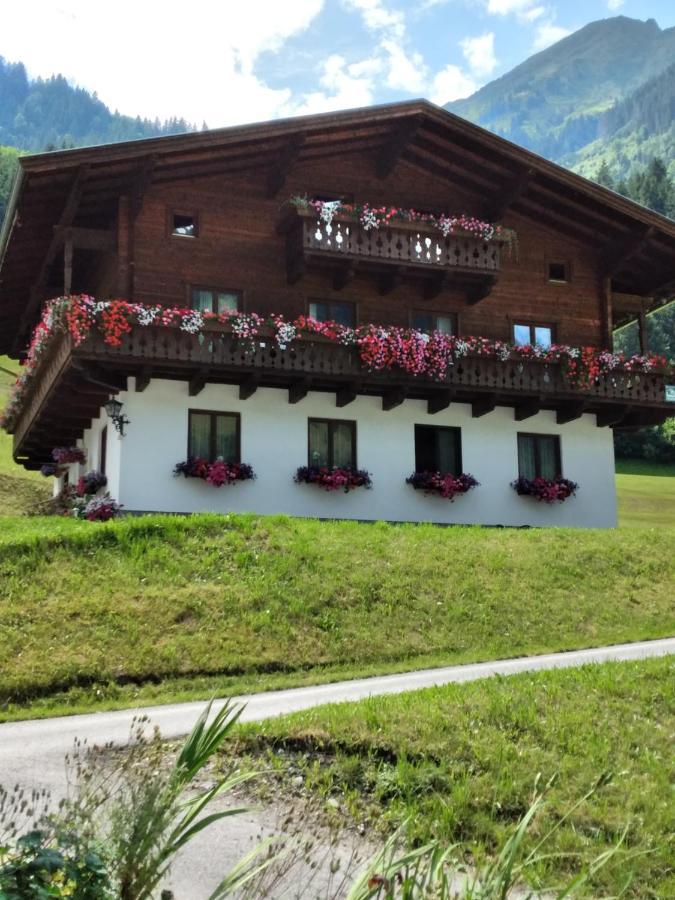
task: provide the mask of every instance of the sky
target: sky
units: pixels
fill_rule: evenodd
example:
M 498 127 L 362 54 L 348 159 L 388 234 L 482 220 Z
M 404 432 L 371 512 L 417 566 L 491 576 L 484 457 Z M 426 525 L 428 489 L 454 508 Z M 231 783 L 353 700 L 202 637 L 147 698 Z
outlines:
M 31 77 L 63 74 L 73 83 L 96 93 L 114 111 L 155 119 L 182 117 L 197 126 L 216 127 L 422 97 L 441 104 L 470 95 L 482 85 L 590 21 L 617 15 L 656 20 L 662 28 L 675 27 L 675 0 L 351 0 L 118 0 L 113 4 L 92 0 L 33 0 L 2 9 L 0 56 L 11 62 L 23 61 Z

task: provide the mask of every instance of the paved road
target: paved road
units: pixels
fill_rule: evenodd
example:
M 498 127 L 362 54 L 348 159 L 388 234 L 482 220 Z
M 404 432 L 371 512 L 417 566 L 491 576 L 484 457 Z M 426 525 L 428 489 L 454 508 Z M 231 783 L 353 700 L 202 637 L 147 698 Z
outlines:
M 28 788 L 48 788 L 55 799 L 62 796 L 66 786 L 64 756 L 71 748 L 75 737 L 99 744 L 111 742 L 122 746 L 127 742 L 133 715 L 146 714 L 168 739 L 188 733 L 204 705 L 202 701 L 128 710 L 0 724 L 0 783 L 7 787 L 20 784 Z M 357 700 L 372 696 L 396 693 L 455 682 L 466 682 L 496 675 L 569 667 L 612 660 L 633 660 L 675 654 L 675 637 L 614 646 L 418 671 L 252 695 L 235 698 L 247 704 L 241 719 L 255 721 L 328 703 Z M 236 817 L 202 836 L 188 848 L 171 881 L 177 900 L 203 900 L 215 886 L 218 874 L 224 873 L 270 824 L 268 814 L 262 810 L 245 817 Z

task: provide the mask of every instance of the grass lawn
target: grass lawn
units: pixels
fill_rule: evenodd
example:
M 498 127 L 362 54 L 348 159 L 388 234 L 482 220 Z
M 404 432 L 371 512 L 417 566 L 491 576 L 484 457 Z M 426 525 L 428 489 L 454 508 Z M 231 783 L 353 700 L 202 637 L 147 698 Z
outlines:
M 675 896 L 675 813 L 672 790 L 675 773 L 672 750 L 675 740 L 675 658 L 671 658 L 520 675 L 318 708 L 243 728 L 237 751 L 265 757 L 283 784 L 300 772 L 310 793 L 333 798 L 346 816 L 385 833 L 409 818 L 410 838 L 421 842 L 433 836 L 449 843 L 460 841 L 480 860 L 502 842 L 530 804 L 535 776 L 540 772 L 544 782 L 558 773 L 547 807 L 530 832 L 529 848 L 581 797 L 604 770 L 612 771 L 614 780 L 575 812 L 547 847 L 548 852 L 579 854 L 572 858 L 554 858 L 531 874 L 550 886 L 614 845 L 627 825 L 626 853 L 616 856 L 597 876 L 587 897 L 618 893 L 629 876 L 634 878 L 626 896 L 658 899 Z
M 616 479 L 620 527 L 642 527 L 675 526 L 675 465 L 658 464 L 640 460 L 618 459 L 616 466 Z
M 673 529 L 613 531 L 513 530 L 325 522 L 275 517 L 201 515 L 193 517 L 150 516 L 101 525 L 63 520 L 6 518 L 0 533 L 0 671 L 0 716 L 7 718 L 128 705 L 312 682 L 427 666 L 475 661 L 665 636 L 675 633 Z

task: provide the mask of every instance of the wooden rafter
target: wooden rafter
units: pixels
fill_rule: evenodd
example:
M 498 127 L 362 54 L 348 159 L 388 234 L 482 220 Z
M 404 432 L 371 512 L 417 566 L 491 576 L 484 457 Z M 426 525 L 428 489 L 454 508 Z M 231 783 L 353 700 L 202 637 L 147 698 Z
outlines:
M 524 170 L 509 181 L 500 192 L 493 196 L 487 205 L 484 214 L 486 219 L 496 222 L 501 220 L 515 202 L 525 194 L 532 184 L 536 173 L 531 167 Z
M 395 130 L 378 155 L 376 163 L 376 174 L 379 179 L 383 179 L 390 175 L 408 145 L 412 143 L 421 125 L 421 118 L 416 116 L 402 122 Z
M 607 277 L 612 277 L 628 262 L 634 257 L 638 256 L 654 236 L 656 230 L 652 227 L 640 229 L 638 233 L 629 236 L 617 244 L 611 242 L 602 260 L 603 274 Z
M 304 135 L 298 135 L 293 138 L 284 146 L 267 175 L 266 188 L 266 194 L 268 198 L 272 198 L 276 196 L 282 188 L 292 168 L 296 163 L 300 155 L 304 142 Z

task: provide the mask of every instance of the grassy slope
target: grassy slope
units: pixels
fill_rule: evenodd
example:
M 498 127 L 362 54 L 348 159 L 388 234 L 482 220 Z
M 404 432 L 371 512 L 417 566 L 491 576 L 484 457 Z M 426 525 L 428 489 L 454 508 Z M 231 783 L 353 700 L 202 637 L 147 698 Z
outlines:
M 0 610 L 0 700 L 16 701 L 78 685 L 80 690 L 58 700 L 75 708 L 95 702 L 124 705 L 191 689 L 169 679 L 204 676 L 194 689 L 198 695 L 307 680 L 364 674 L 379 670 L 487 659 L 675 634 L 673 530 L 618 531 L 439 529 L 432 526 L 392 526 L 248 516 L 202 516 L 188 518 L 151 516 L 92 528 L 88 523 L 59 521 L 53 531 L 43 520 L 9 520 L 0 545 L 0 579 L 4 595 Z M 169 678 L 162 686 L 120 687 L 119 682 L 152 682 Z
M 647 526 L 653 527 L 675 526 L 675 465 L 661 465 L 639 460 L 618 460 L 616 477 L 620 527 Z
M 29 472 L 13 463 L 11 451 L 12 438 L 0 428 L 0 515 L 15 515 L 23 512 L 49 496 L 50 487 L 46 481 L 39 473 Z M 0 356 L 0 410 L 3 408 L 11 385 L 14 379 L 10 372 L 17 372 L 17 363 L 5 357 Z M 2 523 L 0 519 L 0 532 L 2 529 Z
M 239 749 L 286 748 L 301 752 L 292 756 L 295 776 L 299 765 L 311 790 L 331 795 L 357 820 L 392 828 L 410 816 L 412 836 L 421 840 L 433 835 L 449 842 L 463 841 L 479 856 L 490 851 L 528 807 L 537 773 L 546 781 L 558 772 L 560 778 L 550 793 L 548 809 L 532 830 L 530 845 L 588 790 L 599 774 L 610 769 L 615 780 L 578 810 L 546 850 L 579 854 L 586 862 L 614 844 L 628 824 L 627 849 L 651 852 L 647 856 L 615 858 L 599 875 L 591 896 L 617 892 L 632 871 L 635 877 L 628 896 L 655 898 L 675 897 L 672 789 L 675 730 L 675 658 L 634 663 L 618 663 L 510 677 L 319 708 L 245 728 Z M 549 886 L 561 874 L 579 869 L 579 859 L 550 859 L 547 870 L 540 870 Z M 269 758 L 278 768 L 286 765 L 275 751 Z

